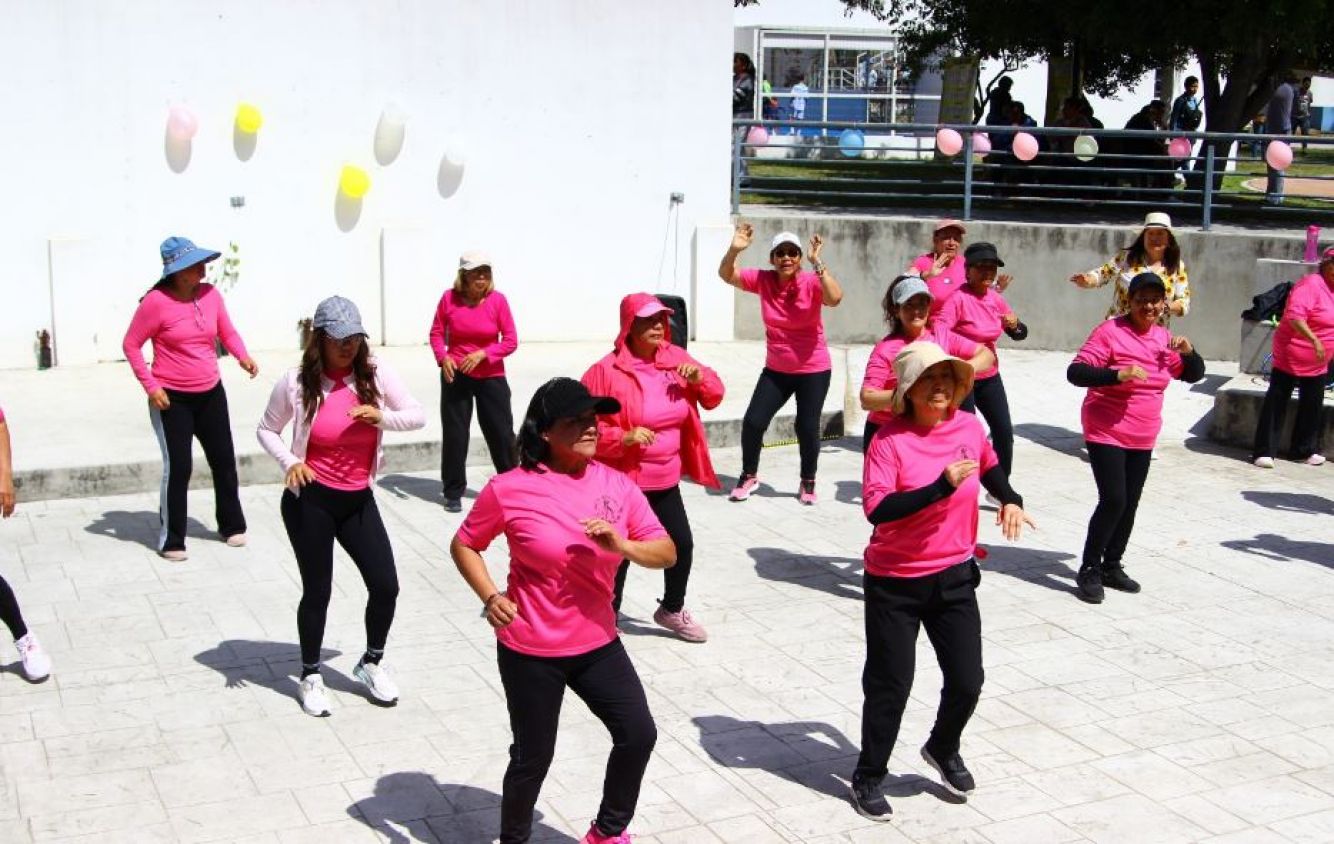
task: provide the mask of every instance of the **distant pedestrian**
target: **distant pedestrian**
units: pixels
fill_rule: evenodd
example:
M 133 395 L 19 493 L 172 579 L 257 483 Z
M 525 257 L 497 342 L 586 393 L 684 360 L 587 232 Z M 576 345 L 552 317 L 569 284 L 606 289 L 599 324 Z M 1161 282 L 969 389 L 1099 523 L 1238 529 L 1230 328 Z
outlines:
M 1312 77 L 1308 76 L 1302 79 L 1300 87 L 1295 93 L 1293 106 L 1292 119 L 1294 133 L 1301 134 L 1304 138 L 1310 135 L 1310 125 L 1313 104 Z M 1307 142 L 1303 139 L 1301 151 L 1305 152 L 1308 148 Z
M 1184 90 L 1173 102 L 1169 120 L 1169 128 L 1175 131 L 1193 132 L 1198 130 L 1203 120 L 1202 103 L 1199 93 L 1199 79 L 1194 76 L 1187 76 L 1184 82 Z
M 26 625 L 15 595 L 9 583 L 0 575 L 0 619 L 10 631 L 20 658 L 20 665 L 24 678 L 32 683 L 41 683 L 49 678 L 51 671 L 51 660 L 42 647 L 36 635 Z M 9 429 L 4 412 L 0 408 L 0 518 L 9 519 L 15 510 L 16 501 Z
M 1009 125 L 1010 109 L 1013 98 L 1011 94 L 1013 79 L 1007 75 L 999 78 L 990 93 L 988 100 L 988 108 L 984 121 L 987 126 Z
M 228 405 L 217 362 L 218 341 L 253 379 L 259 372 L 229 316 L 220 291 L 204 281 L 207 264 L 219 257 L 220 252 L 203 249 L 184 237 L 169 237 L 161 243 L 162 275 L 140 301 L 122 343 L 122 351 L 148 397 L 150 419 L 162 450 L 164 468 L 160 494 L 161 530 L 155 545 L 160 556 L 172 562 L 186 561 L 187 492 L 192 471 L 192 439 L 199 439 L 212 474 L 218 532 L 230 547 L 245 546 L 247 524 L 239 500 L 239 485 Z M 150 368 L 143 357 L 142 345 L 151 341 L 154 358 Z
M 1282 81 L 1273 92 L 1266 108 L 1265 130 L 1268 135 L 1290 135 L 1293 131 L 1292 119 L 1296 96 L 1295 75 L 1290 72 L 1285 73 Z M 1265 202 L 1271 205 L 1279 205 L 1283 204 L 1284 184 L 1284 174 L 1266 163 L 1267 179 Z

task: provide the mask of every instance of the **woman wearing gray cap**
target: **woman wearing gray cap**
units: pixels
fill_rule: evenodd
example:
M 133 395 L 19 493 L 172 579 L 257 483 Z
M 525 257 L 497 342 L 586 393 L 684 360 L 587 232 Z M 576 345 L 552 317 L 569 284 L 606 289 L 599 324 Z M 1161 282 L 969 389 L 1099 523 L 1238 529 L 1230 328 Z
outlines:
M 766 361 L 743 419 L 742 442 L 742 472 L 729 498 L 744 502 L 758 486 L 758 464 L 764 433 L 779 410 L 795 395 L 797 411 L 796 428 L 800 454 L 799 500 L 808 506 L 816 503 L 815 481 L 820 447 L 820 417 L 831 379 L 831 364 L 821 316 L 822 307 L 835 307 L 843 300 L 841 286 L 820 258 L 823 240 L 818 233 L 811 238 L 810 261 L 815 272 L 802 272 L 802 244 L 794 233 L 781 232 L 772 239 L 769 260 L 774 269 L 737 268 L 737 258 L 752 243 L 753 226 L 738 222 L 731 244 L 720 263 L 718 274 L 726 283 L 759 296 L 766 333 Z
M 480 426 L 497 474 L 514 468 L 514 428 L 511 407 L 511 396 L 503 360 L 517 349 L 518 341 L 514 322 L 506 297 L 494 289 L 491 259 L 481 251 L 463 253 L 452 289 L 445 291 L 438 305 L 428 338 L 441 372 L 442 478 L 445 511 L 453 513 L 461 511 L 461 499 L 466 487 L 466 466 L 473 404 L 476 403 Z
M 928 340 L 936 343 L 949 354 L 967 361 L 978 371 L 989 369 L 995 362 L 995 356 L 987 347 L 952 332 L 939 329 L 931 319 L 933 296 L 927 283 L 916 275 L 900 275 L 890 284 L 882 303 L 885 319 L 891 330 L 873 349 L 868 359 L 860 393 L 861 407 L 869 413 L 864 429 L 863 446 L 864 453 L 874 432 L 891 417 L 889 410 L 897 381 L 892 362 L 903 347 L 919 340 Z
M 365 620 L 367 646 L 352 674 L 366 686 L 373 702 L 390 707 L 398 702 L 398 687 L 380 664 L 393 618 L 399 588 L 392 548 L 373 495 L 372 484 L 382 462 L 382 432 L 421 429 L 426 422 L 423 409 L 392 370 L 371 356 L 358 310 L 352 302 L 336 295 L 318 304 L 300 366 L 287 372 L 276 384 L 257 430 L 259 442 L 284 470 L 286 487 L 281 500 L 281 514 L 298 563 L 303 590 L 297 614 L 303 668 L 297 695 L 307 715 L 329 716 L 329 699 L 320 674 L 320 655 L 333 577 L 333 546 L 337 540 L 358 568 L 369 592 Z M 289 422 L 294 424 L 290 448 L 281 437 Z

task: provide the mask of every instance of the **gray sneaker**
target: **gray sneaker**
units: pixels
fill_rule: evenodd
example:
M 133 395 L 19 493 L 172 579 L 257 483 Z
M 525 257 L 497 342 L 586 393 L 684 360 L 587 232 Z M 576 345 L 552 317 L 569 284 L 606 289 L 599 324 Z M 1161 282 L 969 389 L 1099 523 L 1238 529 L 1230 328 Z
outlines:
M 881 779 L 859 779 L 855 777 L 850 785 L 851 802 L 858 814 L 870 820 L 878 822 L 887 822 L 891 820 L 892 808 L 881 790 Z

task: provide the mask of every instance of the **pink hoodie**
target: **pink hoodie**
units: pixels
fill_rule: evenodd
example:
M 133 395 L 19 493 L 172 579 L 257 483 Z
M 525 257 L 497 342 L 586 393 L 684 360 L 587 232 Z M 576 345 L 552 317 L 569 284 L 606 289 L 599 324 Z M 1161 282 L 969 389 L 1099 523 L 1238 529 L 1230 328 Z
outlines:
M 639 383 L 633 374 L 635 358 L 627 347 L 626 338 L 637 311 L 658 301 L 652 294 L 634 293 L 623 298 L 620 307 L 620 329 L 612 351 L 588 369 L 581 379 L 593 395 L 613 396 L 622 404 L 619 414 L 599 417 L 597 459 L 637 479 L 642 446 L 624 446 L 623 435 L 642 418 L 643 397 Z M 724 387 L 716 372 L 690 357 L 685 350 L 664 340 L 655 354 L 655 367 L 664 370 L 674 370 L 685 362 L 698 366 L 702 377 L 698 384 L 692 385 L 676 375 L 690 405 L 690 413 L 681 431 L 681 453 L 682 473 L 703 485 L 713 488 L 721 488 L 712 466 L 706 436 L 697 405 L 710 409 L 717 407 L 724 396 Z

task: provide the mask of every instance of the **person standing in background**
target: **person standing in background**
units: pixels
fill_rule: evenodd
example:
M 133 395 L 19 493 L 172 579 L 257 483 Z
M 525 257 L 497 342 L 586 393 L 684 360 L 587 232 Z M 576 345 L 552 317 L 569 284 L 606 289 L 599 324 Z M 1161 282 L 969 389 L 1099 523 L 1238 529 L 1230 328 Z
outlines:
M 1294 99 L 1292 122 L 1294 132 L 1305 137 L 1310 135 L 1310 122 L 1312 114 L 1313 94 L 1311 90 L 1312 78 L 1308 76 L 1302 79 L 1300 88 L 1295 92 Z M 1302 151 L 1305 152 L 1309 148 L 1305 140 L 1302 143 Z
M 1266 109 L 1265 132 L 1272 135 L 1289 135 L 1293 132 L 1292 119 L 1296 92 L 1293 83 L 1296 77 L 1289 71 L 1275 90 Z M 1272 205 L 1279 205 L 1283 204 L 1284 182 L 1283 172 L 1274 168 L 1266 163 L 1267 176 L 1265 203 Z

